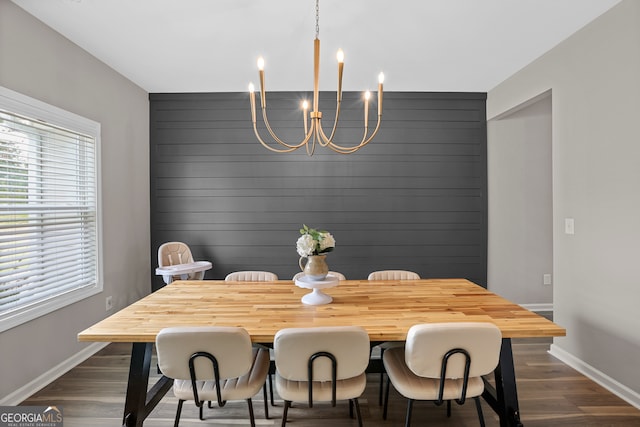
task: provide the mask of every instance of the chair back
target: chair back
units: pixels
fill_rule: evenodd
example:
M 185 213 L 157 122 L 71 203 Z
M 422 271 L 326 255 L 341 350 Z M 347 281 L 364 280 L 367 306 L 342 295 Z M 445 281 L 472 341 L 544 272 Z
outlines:
M 405 361 L 410 370 L 418 376 L 432 378 L 440 378 L 443 359 L 446 353 L 456 349 L 463 349 L 470 357 L 469 377 L 478 377 L 493 372 L 498 364 L 502 338 L 500 329 L 492 323 L 466 322 L 450 323 L 422 324 L 412 326 L 408 333 L 405 346 Z M 465 378 L 465 356 L 458 352 L 449 358 L 444 378 Z
M 249 334 L 245 329 L 238 327 L 172 327 L 161 329 L 156 338 L 158 365 L 163 374 L 170 378 L 184 380 L 191 380 L 189 362 L 192 355 L 199 352 L 208 353 L 216 359 L 219 371 L 219 379 L 223 380 L 242 376 L 250 370 L 253 362 L 252 345 Z M 215 375 L 212 362 L 205 357 L 199 357 L 194 361 L 195 375 L 196 380 L 215 380 Z
M 238 271 L 228 274 L 225 278 L 226 281 L 274 281 L 278 280 L 278 276 L 274 273 L 266 271 Z
M 416 280 L 421 278 L 417 273 L 411 271 L 403 270 L 383 270 L 379 271 L 375 271 L 370 273 L 367 280 Z
M 362 328 L 355 326 L 337 326 L 332 327 L 289 328 L 278 331 L 274 339 L 274 347 L 276 367 L 280 376 L 288 380 L 297 381 L 307 381 L 309 372 L 309 360 L 314 354 L 323 352 L 330 353 L 337 360 L 336 380 L 356 377 L 364 373 L 369 363 L 370 342 L 367 332 Z M 313 364 L 313 381 L 332 381 L 332 368 L 331 361 L 325 357 L 318 357 Z
M 191 252 L 189 246 L 181 242 L 168 242 L 161 245 L 158 250 L 158 267 L 165 267 L 180 264 L 185 264 L 194 262 L 194 260 Z
M 338 280 L 346 280 L 346 277 L 341 273 L 334 271 L 329 271 L 328 274 L 334 276 L 338 278 Z M 292 280 L 296 281 L 295 280 L 303 276 L 304 276 L 304 272 L 298 272 L 293 276 Z

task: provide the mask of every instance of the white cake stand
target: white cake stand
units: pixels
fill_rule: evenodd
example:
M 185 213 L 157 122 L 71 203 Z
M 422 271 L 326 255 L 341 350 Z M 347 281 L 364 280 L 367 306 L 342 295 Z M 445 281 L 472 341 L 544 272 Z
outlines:
M 299 287 L 308 289 L 312 289 L 312 292 L 305 295 L 300 299 L 304 304 L 311 305 L 322 305 L 332 302 L 332 297 L 322 292 L 322 289 L 330 288 L 338 285 L 339 279 L 335 276 L 329 274 L 322 280 L 312 280 L 306 276 L 302 276 L 296 279 L 295 284 Z

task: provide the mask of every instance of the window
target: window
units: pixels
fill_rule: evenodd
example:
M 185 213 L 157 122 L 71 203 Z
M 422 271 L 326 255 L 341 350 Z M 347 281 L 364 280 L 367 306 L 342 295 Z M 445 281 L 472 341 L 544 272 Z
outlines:
M 100 259 L 100 235 L 98 163 L 100 124 L 0 87 L 0 332 L 102 291 Z

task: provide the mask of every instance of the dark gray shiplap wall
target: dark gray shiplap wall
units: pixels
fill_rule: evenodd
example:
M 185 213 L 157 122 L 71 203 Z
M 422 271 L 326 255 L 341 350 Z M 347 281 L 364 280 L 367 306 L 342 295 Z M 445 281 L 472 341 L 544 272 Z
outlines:
M 340 155 L 319 146 L 311 158 L 302 149 L 290 154 L 275 154 L 260 146 L 251 127 L 248 93 L 210 93 L 202 94 L 150 94 L 151 229 L 152 259 L 156 260 L 158 246 L 165 241 L 183 241 L 189 245 L 197 260 L 211 260 L 215 267 L 206 273 L 206 279 L 220 279 L 234 270 L 269 270 L 288 280 L 299 270 L 295 244 L 302 224 L 331 231 L 336 240 L 336 248 L 328 257 L 329 267 L 353 279 L 366 278 L 370 271 L 381 269 L 405 269 L 418 272 L 422 277 L 464 277 L 486 286 L 487 230 L 486 93 L 385 93 L 382 127 L 374 141 L 354 154 Z M 304 93 L 285 92 L 268 94 L 269 121 L 286 141 L 302 138 L 302 114 L 297 108 Z M 350 141 L 361 138 L 363 114 L 359 93 L 345 93 L 337 140 Z M 322 92 L 320 107 L 328 133 L 333 118 L 335 93 Z M 153 289 L 160 287 L 163 281 L 153 276 Z M 375 105 L 371 107 L 370 117 L 375 119 Z

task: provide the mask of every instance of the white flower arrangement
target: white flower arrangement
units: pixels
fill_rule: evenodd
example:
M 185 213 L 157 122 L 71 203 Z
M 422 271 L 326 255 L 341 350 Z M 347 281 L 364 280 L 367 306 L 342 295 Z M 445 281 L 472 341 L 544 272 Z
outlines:
M 299 256 L 305 257 L 327 253 L 332 251 L 335 246 L 335 239 L 329 232 L 316 230 L 305 225 L 300 229 L 301 237 L 297 240 L 296 245 Z

